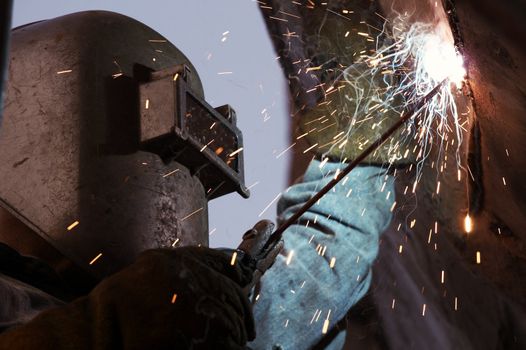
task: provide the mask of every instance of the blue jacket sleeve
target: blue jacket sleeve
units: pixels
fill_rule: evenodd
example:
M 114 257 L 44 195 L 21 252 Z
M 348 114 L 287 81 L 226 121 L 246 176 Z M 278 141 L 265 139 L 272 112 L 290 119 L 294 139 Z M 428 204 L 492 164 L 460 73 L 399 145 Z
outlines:
M 343 318 L 349 309 L 363 297 L 370 285 L 370 267 L 377 255 L 379 236 L 390 222 L 392 210 L 395 204 L 393 179 L 382 168 L 373 166 L 361 166 L 354 170 L 284 233 L 285 248 L 272 267 L 263 276 L 254 307 L 257 332 L 256 340 L 249 345 L 254 349 L 309 349 L 321 339 L 326 330 Z M 312 161 L 301 182 L 290 187 L 283 195 L 278 205 L 279 220 L 282 221 L 294 214 L 307 200 L 333 178 L 335 174 L 343 165 L 339 163 L 327 163 L 323 165 L 317 161 Z

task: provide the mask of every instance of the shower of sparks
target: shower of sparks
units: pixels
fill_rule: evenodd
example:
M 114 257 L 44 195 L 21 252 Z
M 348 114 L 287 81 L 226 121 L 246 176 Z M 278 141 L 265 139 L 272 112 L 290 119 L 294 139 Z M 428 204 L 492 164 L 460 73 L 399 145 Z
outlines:
M 372 130 L 386 122 L 388 114 L 395 115 L 409 109 L 446 78 L 451 84 L 444 84 L 438 93 L 421 109 L 419 114 L 402 130 L 400 139 L 392 140 L 389 146 L 389 164 L 407 158 L 415 158 L 417 162 L 417 182 L 419 182 L 424 161 L 430 154 L 432 145 L 438 145 L 438 156 L 445 156 L 443 151 L 449 144 L 457 147 L 456 158 L 458 167 L 462 168 L 458 151 L 462 142 L 463 123 L 462 116 L 457 109 L 455 98 L 466 74 L 461 56 L 457 53 L 453 43 L 446 40 L 440 30 L 431 24 L 419 23 L 407 24 L 407 18 L 402 15 L 393 20 L 389 30 L 386 25 L 376 40 L 376 49 L 371 55 L 362 50 L 355 63 L 343 69 L 335 84 L 326 89 L 327 95 L 342 88 L 349 92 L 345 97 L 348 101 L 346 109 L 339 112 L 349 115 L 349 129 L 335 140 L 331 147 L 341 149 L 348 140 L 353 138 L 353 131 L 367 124 L 360 124 L 368 120 L 373 120 Z M 443 164 L 436 169 L 442 172 L 445 167 L 445 158 Z M 368 33 L 358 33 L 358 35 L 370 37 Z M 440 182 L 436 188 L 437 195 L 440 190 Z M 448 137 L 448 133 L 454 133 L 455 137 Z

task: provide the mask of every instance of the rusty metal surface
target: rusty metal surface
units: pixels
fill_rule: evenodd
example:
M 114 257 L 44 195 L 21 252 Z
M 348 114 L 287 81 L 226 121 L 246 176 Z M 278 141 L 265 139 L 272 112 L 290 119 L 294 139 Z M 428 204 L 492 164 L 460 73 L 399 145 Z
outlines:
M 471 87 L 475 117 L 480 127 L 479 137 L 482 180 L 484 195 L 481 218 L 483 228 L 472 239 L 468 247 L 468 255 L 480 250 L 491 263 L 478 265 L 476 269 L 483 273 L 505 294 L 526 307 L 526 284 L 522 281 L 526 275 L 526 235 L 524 229 L 526 225 L 526 162 L 524 156 L 526 152 L 526 60 L 525 37 L 526 5 L 524 1 L 503 2 L 462 0 L 453 2 L 458 22 Z
M 107 275 L 131 261 L 143 249 L 170 245 L 179 239 L 178 244 L 208 244 L 207 203 L 202 183 L 178 162 L 164 163 L 157 155 L 139 151 L 138 87 L 133 80 L 141 80 L 145 72 L 159 70 L 179 64 L 185 64 L 195 71 L 184 55 L 159 34 L 142 24 L 125 16 L 107 12 L 84 12 L 25 26 L 13 32 L 8 86 L 4 121 L 0 136 L 0 203 L 78 264 L 98 276 Z M 203 97 L 201 83 L 195 73 L 189 73 L 189 84 L 195 93 Z M 93 264 L 89 264 L 98 254 L 103 254 Z M 71 229 L 66 229 L 77 220 L 78 225 Z

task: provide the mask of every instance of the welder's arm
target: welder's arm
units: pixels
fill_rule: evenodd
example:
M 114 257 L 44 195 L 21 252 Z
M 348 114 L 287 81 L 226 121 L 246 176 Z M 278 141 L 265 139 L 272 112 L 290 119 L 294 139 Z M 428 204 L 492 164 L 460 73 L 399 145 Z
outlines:
M 67 305 L 44 312 L 28 323 L 0 334 L 0 349 L 159 349 L 243 349 L 246 342 L 254 337 L 254 327 L 250 304 L 241 286 L 248 284 L 253 273 L 237 263 L 231 266 L 231 257 L 220 252 L 206 248 L 185 247 L 172 250 L 153 250 L 143 253 L 134 264 L 100 283 L 90 294 Z
M 257 335 L 256 340 L 249 345 L 254 349 L 270 349 L 279 344 L 282 349 L 309 349 L 321 339 L 325 323 L 330 328 L 346 315 L 347 311 L 368 291 L 371 277 L 370 268 L 377 254 L 379 236 L 390 222 L 394 196 L 393 179 L 377 166 L 363 166 L 357 168 L 307 212 L 296 225 L 291 226 L 284 234 L 285 248 L 274 264 L 262 277 L 260 291 L 254 306 Z M 318 190 L 331 180 L 341 163 L 326 163 L 320 171 L 320 162 L 312 161 L 302 182 L 292 186 L 281 198 L 278 208 L 281 221 L 289 217 Z

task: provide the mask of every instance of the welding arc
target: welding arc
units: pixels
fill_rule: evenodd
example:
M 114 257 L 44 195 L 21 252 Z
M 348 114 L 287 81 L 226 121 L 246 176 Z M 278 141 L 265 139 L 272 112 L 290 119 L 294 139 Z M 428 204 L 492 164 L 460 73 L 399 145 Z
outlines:
M 274 231 L 265 245 L 264 250 L 280 240 L 285 230 L 298 220 L 302 215 L 337 184 L 368 156 L 378 148 L 398 129 L 407 121 L 418 114 L 421 110 L 440 90 L 449 79 L 446 78 L 436 86 L 413 106 L 410 110 L 403 114 L 398 121 L 394 124 L 367 148 L 354 160 L 346 167 L 339 174 L 312 197 L 293 215 L 282 224 Z

